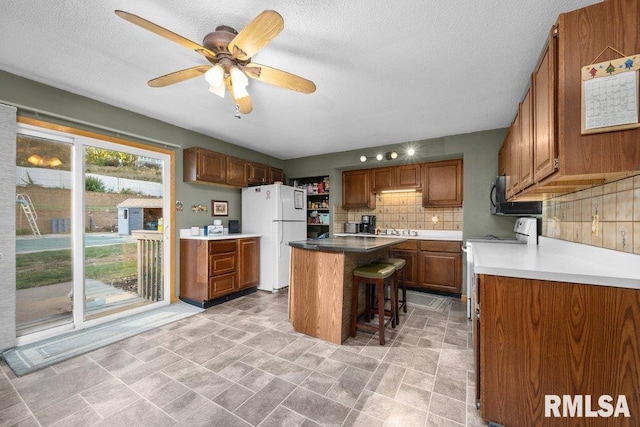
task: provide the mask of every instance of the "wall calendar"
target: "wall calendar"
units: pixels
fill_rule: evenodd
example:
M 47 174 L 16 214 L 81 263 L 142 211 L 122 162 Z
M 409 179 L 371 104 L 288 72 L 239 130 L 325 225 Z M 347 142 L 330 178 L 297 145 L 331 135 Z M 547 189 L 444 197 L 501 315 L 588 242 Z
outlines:
M 589 65 L 582 67 L 582 134 L 599 133 L 640 127 L 639 116 L 639 86 L 640 54 L 626 57 L 611 47 L 606 47 L 620 54 L 622 58 Z

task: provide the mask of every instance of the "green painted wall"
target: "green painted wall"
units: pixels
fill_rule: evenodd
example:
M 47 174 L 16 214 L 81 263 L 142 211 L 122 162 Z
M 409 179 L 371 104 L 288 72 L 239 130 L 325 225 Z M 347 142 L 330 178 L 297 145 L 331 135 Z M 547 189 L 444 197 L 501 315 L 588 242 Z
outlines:
M 464 185 L 463 238 L 491 234 L 502 237 L 511 237 L 515 218 L 497 216 L 489 214 L 489 194 L 490 184 L 497 171 L 497 154 L 505 135 L 506 129 L 492 130 L 378 147 L 286 160 L 284 166 L 286 176 L 290 179 L 300 177 L 324 175 L 329 174 L 331 182 L 331 205 L 341 205 L 341 174 L 343 170 L 369 168 L 407 163 L 435 161 L 462 157 L 464 161 L 463 181 Z M 374 158 L 377 153 L 385 153 L 390 151 L 396 151 L 400 154 L 396 160 L 378 162 Z M 413 147 L 417 152 L 411 159 L 405 154 L 408 147 Z M 362 154 L 370 158 L 366 163 L 362 163 L 359 159 Z

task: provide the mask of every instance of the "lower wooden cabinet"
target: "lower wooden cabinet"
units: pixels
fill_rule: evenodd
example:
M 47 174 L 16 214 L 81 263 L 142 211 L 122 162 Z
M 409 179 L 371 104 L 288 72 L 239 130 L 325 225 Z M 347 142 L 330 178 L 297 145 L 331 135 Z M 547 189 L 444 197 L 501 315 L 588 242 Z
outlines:
M 238 239 L 238 255 L 239 259 L 238 278 L 238 289 L 245 289 L 259 284 L 260 274 L 260 242 L 259 238 Z
M 390 256 L 394 258 L 400 258 L 406 260 L 405 271 L 405 282 L 407 287 L 416 287 L 418 282 L 418 240 L 410 240 L 394 246 L 393 246 L 390 252 Z
M 391 248 L 390 254 L 392 257 L 405 259 L 407 263 L 405 269 L 405 279 L 408 287 L 410 287 L 432 291 L 460 294 L 462 285 L 461 242 L 457 241 L 413 240 L 409 240 Z
M 478 405 L 484 420 L 507 426 L 637 426 L 640 417 L 640 289 L 635 289 L 486 275 L 480 275 L 477 286 L 479 296 L 475 302 L 478 316 L 474 316 L 474 343 L 477 349 L 476 387 L 480 390 Z M 583 411 L 583 417 L 545 417 L 545 396 L 585 400 L 590 399 L 590 410 L 597 411 L 601 408 L 599 402 L 600 396 L 612 396 L 612 415 L 620 396 L 624 396 L 631 416 L 588 417 Z M 566 408 L 561 401 L 559 414 Z M 580 405 L 585 412 L 586 406 Z
M 259 238 L 242 238 L 240 239 L 208 240 L 192 239 L 181 239 L 180 244 L 180 298 L 188 302 L 205 307 L 210 306 L 209 302 L 256 286 L 259 282 Z
M 457 241 L 438 241 L 424 240 L 420 242 L 420 248 L 418 264 L 418 273 L 419 281 L 416 287 L 434 291 L 460 294 L 462 285 L 462 265 L 461 242 Z

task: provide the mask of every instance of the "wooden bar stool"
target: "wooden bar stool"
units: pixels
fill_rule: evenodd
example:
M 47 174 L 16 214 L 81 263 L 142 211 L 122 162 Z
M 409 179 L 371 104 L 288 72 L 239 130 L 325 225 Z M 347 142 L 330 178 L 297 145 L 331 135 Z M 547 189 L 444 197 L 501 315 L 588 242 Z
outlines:
M 389 286 L 393 290 L 395 267 L 390 264 L 372 263 L 353 270 L 353 285 L 351 327 L 351 336 L 355 338 L 357 328 L 371 331 L 379 333 L 380 345 L 385 345 L 384 330 L 387 323 L 391 322 L 392 326 L 395 327 L 396 314 L 395 309 L 397 305 L 397 291 L 395 298 L 391 290 L 391 309 L 389 312 L 389 318 L 385 320 L 385 309 L 384 305 L 385 286 Z M 367 287 L 366 297 L 365 320 L 369 319 L 371 291 L 376 292 L 381 298 L 378 303 L 378 326 L 373 326 L 366 323 L 358 322 L 358 298 L 360 283 L 364 283 Z
M 399 258 L 386 258 L 377 260 L 376 262 L 386 264 L 390 264 L 394 266 L 396 270 L 396 275 L 394 282 L 394 293 L 396 296 L 396 325 L 399 324 L 399 312 L 402 307 L 404 313 L 407 313 L 407 292 L 405 278 L 405 272 L 406 260 Z M 397 296 L 399 287 L 402 289 L 402 299 L 401 302 Z

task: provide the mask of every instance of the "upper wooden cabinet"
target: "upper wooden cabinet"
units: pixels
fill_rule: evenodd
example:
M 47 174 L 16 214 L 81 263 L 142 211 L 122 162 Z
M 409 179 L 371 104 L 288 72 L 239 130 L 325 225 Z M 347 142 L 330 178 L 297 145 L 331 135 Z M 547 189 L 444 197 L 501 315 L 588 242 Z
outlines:
M 251 162 L 198 147 L 192 147 L 183 150 L 183 182 L 212 184 L 235 187 L 246 187 L 250 185 L 256 185 L 271 184 L 276 181 L 283 182 L 284 174 L 282 169 Z
M 534 181 L 533 178 L 534 174 L 533 165 L 533 120 L 532 97 L 531 87 L 527 92 L 525 97 L 519 107 L 519 158 L 519 188 L 522 190 L 532 185 Z
M 554 26 L 532 79 L 533 99 L 533 153 L 534 183 L 539 182 L 556 171 L 555 160 L 557 156 L 556 138 L 555 134 L 556 124 L 556 107 L 555 103 L 556 93 L 557 47 L 556 27 Z
M 342 174 L 342 205 L 344 209 L 357 208 L 375 208 L 375 196 L 371 188 L 371 176 L 368 169 L 361 169 L 363 170 L 344 171 Z
M 415 189 L 417 190 L 421 188 L 421 164 L 413 164 L 409 165 L 395 166 L 371 169 L 370 171 L 371 175 L 372 192 L 377 193 L 389 190 L 402 190 Z
M 226 184 L 242 187 L 247 187 L 247 163 L 245 160 L 233 157 L 227 156 L 227 173 Z
M 248 185 L 259 185 L 268 184 L 268 166 L 262 164 L 249 162 L 248 165 L 249 172 L 248 175 Z
M 374 193 L 392 189 L 394 181 L 394 167 L 386 167 L 380 168 L 370 169 L 371 179 L 371 189 Z
M 284 182 L 284 173 L 282 169 L 271 167 L 268 168 L 269 183 L 272 184 L 275 182 Z
M 222 154 L 201 148 L 196 147 L 188 148 L 183 151 L 183 182 L 200 182 L 218 184 L 226 184 L 226 156 Z
M 422 164 L 423 180 L 422 190 L 423 202 L 423 207 L 461 207 L 463 202 L 463 180 L 462 159 L 455 159 L 453 160 L 426 163 Z
M 599 3 L 560 15 L 534 71 L 531 96 L 532 100 L 533 120 L 531 125 L 533 153 L 525 159 L 511 156 L 509 161 L 517 161 L 521 164 L 531 161 L 533 166 L 533 184 L 528 186 L 521 183 L 511 200 L 541 200 L 547 195 L 567 193 L 615 179 L 640 170 L 640 150 L 637 145 L 640 138 L 640 128 L 586 134 L 582 134 L 582 82 L 580 70 L 594 61 L 601 62 L 619 58 L 618 54 L 610 49 L 602 50 L 608 46 L 629 54 L 640 52 L 640 34 L 637 29 L 640 12 L 640 0 L 612 0 Z M 525 178 L 529 169 L 519 177 Z

